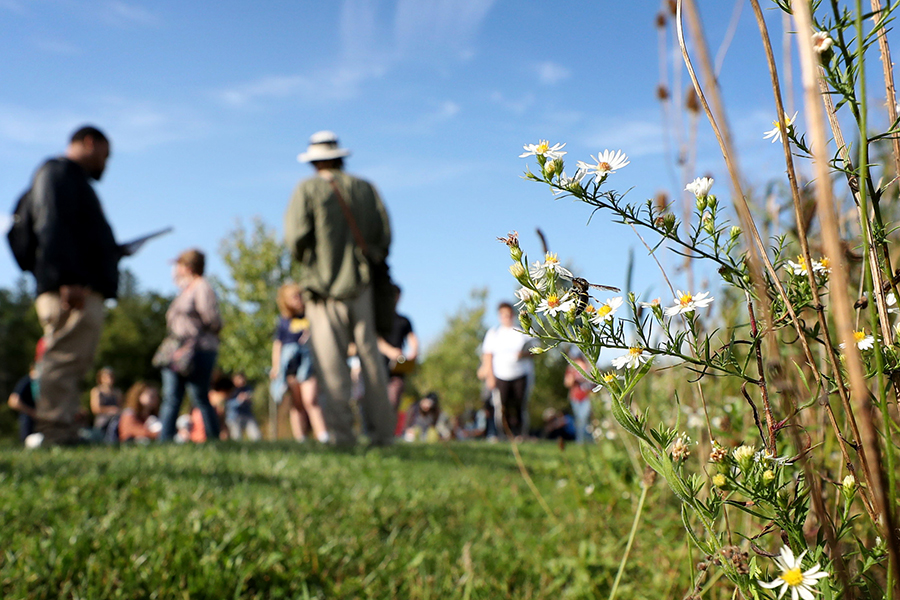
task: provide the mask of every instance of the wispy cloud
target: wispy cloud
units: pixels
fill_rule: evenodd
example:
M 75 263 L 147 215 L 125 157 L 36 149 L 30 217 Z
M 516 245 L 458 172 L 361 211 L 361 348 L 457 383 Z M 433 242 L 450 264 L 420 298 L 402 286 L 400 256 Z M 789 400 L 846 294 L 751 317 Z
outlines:
M 19 1 L 15 0 L 0 0 L 0 9 L 15 13 L 23 16 L 27 12 L 23 3 Z
M 658 154 L 664 152 L 664 132 L 660 122 L 642 119 L 627 120 L 603 123 L 600 127 L 595 128 L 583 138 L 582 143 L 587 146 L 601 151 L 605 149 L 622 150 L 630 157 L 635 157 Z
M 63 146 L 68 136 L 75 128 L 86 123 L 93 123 L 103 129 L 111 136 L 116 151 L 137 152 L 170 142 L 195 138 L 207 131 L 204 121 L 188 111 L 175 107 L 162 107 L 149 102 L 117 97 L 94 98 L 84 104 L 92 107 L 82 111 L 69 108 L 52 108 L 39 110 L 15 105 L 0 105 L 0 149 L 14 149 L 23 146 L 57 149 Z
M 436 49 L 446 49 L 453 53 L 456 57 L 466 59 L 474 54 L 474 40 L 486 17 L 496 0 L 399 0 L 396 7 L 394 26 L 398 54 L 402 56 L 433 55 Z
M 46 53 L 56 55 L 76 55 L 81 53 L 81 49 L 75 45 L 60 39 L 54 39 L 40 38 L 33 41 L 36 48 Z
M 120 0 L 110 0 L 99 6 L 99 17 L 103 22 L 116 27 L 141 26 L 156 26 L 160 24 L 160 20 L 158 16 L 146 8 L 135 3 L 127 2 Z
M 499 91 L 496 91 L 490 94 L 490 101 L 499 106 L 503 109 L 515 115 L 522 116 L 535 104 L 535 97 L 533 93 L 528 93 L 519 98 L 509 98 Z
M 551 61 L 544 61 L 536 64 L 535 69 L 540 83 L 546 85 L 554 85 L 568 79 L 571 75 L 571 71 L 567 68 L 561 65 Z
M 464 60 L 474 56 L 474 42 L 484 20 L 496 0 L 398 0 L 391 2 L 380 0 L 343 0 L 336 29 L 341 47 L 333 57 L 320 56 L 319 61 L 323 66 L 315 70 L 297 73 L 274 74 L 243 82 L 215 91 L 214 95 L 227 105 L 238 108 L 250 108 L 263 101 L 298 97 L 318 102 L 351 99 L 358 95 L 366 82 L 382 77 L 401 63 L 421 61 Z

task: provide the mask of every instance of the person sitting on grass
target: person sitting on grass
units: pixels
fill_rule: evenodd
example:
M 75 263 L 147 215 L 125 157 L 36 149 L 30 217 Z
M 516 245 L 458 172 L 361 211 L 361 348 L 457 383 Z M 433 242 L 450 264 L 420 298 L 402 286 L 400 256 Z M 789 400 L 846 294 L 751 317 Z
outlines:
M 576 437 L 575 423 L 573 417 L 565 414 L 560 410 L 552 408 L 547 408 L 543 413 L 543 419 L 544 423 L 543 434 L 546 439 L 558 439 L 568 441 L 574 441 Z
M 118 429 L 120 442 L 127 442 L 146 443 L 157 438 L 162 428 L 162 424 L 158 418 L 160 400 L 158 388 L 154 385 L 139 381 L 130 387 L 125 396 L 125 406 L 119 418 Z
M 14 411 L 19 413 L 18 421 L 20 441 L 24 443 L 25 439 L 34 432 L 35 404 L 36 391 L 38 376 L 34 362 L 29 367 L 29 373 L 20 379 L 8 399 L 8 406 Z
M 440 410 L 438 395 L 432 391 L 409 408 L 406 418 L 406 430 L 404 436 L 405 441 L 415 441 L 420 440 L 428 442 L 433 442 L 443 439 L 448 439 L 451 433 L 447 418 Z
M 244 373 L 238 372 L 232 376 L 233 387 L 231 396 L 225 402 L 225 424 L 232 440 L 241 440 L 245 432 L 249 441 L 259 441 L 262 437 L 259 426 L 253 414 L 253 387 L 249 385 Z
M 94 416 L 94 429 L 101 438 L 106 434 L 106 430 L 119 414 L 122 408 L 122 393 L 115 385 L 115 376 L 113 370 L 109 367 L 103 367 L 98 372 L 96 378 L 97 385 L 90 390 L 90 405 L 91 411 Z

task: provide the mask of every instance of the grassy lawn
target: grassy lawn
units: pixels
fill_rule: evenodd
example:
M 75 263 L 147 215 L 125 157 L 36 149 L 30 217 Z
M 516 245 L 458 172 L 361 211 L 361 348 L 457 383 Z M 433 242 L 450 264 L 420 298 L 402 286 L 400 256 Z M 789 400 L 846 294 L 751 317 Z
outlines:
M 9 598 L 607 598 L 627 540 L 641 487 L 630 462 L 611 442 L 588 449 L 533 443 L 520 446 L 523 460 L 547 509 L 526 483 L 508 444 L 399 445 L 394 448 L 347 452 L 283 443 L 253 445 L 226 444 L 204 447 L 165 446 L 24 451 L 7 447 L 0 449 L 0 597 Z M 624 599 L 681 597 L 688 588 L 688 557 L 669 491 L 659 482 L 650 489 L 643 521 L 617 596 Z

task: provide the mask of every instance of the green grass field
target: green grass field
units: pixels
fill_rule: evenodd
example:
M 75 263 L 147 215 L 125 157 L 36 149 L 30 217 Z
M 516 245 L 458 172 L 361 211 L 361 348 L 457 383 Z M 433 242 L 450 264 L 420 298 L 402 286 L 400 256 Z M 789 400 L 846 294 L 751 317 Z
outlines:
M 4 598 L 518 598 L 607 598 L 626 543 L 641 486 L 632 465 L 611 441 L 588 449 L 533 443 L 520 445 L 523 461 L 550 513 L 526 483 L 508 444 L 399 445 L 393 448 L 348 452 L 284 443 L 252 445 L 224 444 L 202 447 L 167 446 L 38 450 L 0 449 L 0 595 Z M 687 553 L 669 490 L 657 482 L 650 490 L 643 520 L 617 597 L 625 599 L 682 597 L 689 586 Z

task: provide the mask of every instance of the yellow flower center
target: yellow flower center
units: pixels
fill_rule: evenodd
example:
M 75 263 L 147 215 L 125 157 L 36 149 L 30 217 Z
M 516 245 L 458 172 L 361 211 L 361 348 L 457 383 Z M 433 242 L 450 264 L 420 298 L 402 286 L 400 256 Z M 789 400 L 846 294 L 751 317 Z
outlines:
M 688 306 L 692 301 L 693 299 L 693 295 L 688 293 L 683 295 L 679 298 L 679 302 L 682 307 Z
M 598 165 L 597 170 L 600 171 L 606 172 L 611 171 L 612 167 L 608 162 L 599 162 Z
M 629 355 L 633 357 L 640 356 L 642 353 L 642 348 L 638 347 L 633 347 L 629 349 Z
M 609 304 L 605 304 L 600 307 L 597 310 L 598 315 L 603 316 L 605 316 L 609 314 L 612 310 L 611 306 L 607 305 Z
M 590 314 L 595 312 L 598 310 L 591 304 L 589 304 L 585 307 L 584 312 Z
M 536 149 L 537 153 L 542 154 L 549 150 L 549 142 L 547 141 L 541 141 L 538 145 Z
M 798 567 L 787 571 L 781 574 L 781 578 L 788 586 L 795 587 L 800 585 L 803 581 L 803 576 L 800 568 Z
M 859 331 L 854 331 L 854 338 L 857 343 L 858 343 L 864 340 L 866 336 L 865 331 L 861 330 Z
M 828 269 L 830 268 L 830 259 L 826 257 L 822 257 L 820 261 L 820 265 L 821 264 L 823 268 Z
M 603 376 L 603 380 L 605 383 L 609 383 L 613 382 L 616 378 L 615 374 L 609 373 L 608 373 Z
M 550 295 L 547 299 L 547 303 L 549 308 L 555 308 L 559 306 L 560 302 L 559 298 L 555 295 Z
M 549 264 L 555 264 L 559 263 L 559 261 L 557 255 L 553 253 L 547 253 L 545 258 L 545 262 Z

